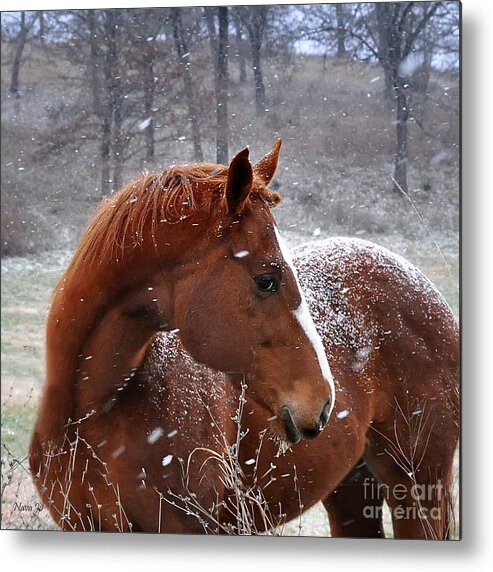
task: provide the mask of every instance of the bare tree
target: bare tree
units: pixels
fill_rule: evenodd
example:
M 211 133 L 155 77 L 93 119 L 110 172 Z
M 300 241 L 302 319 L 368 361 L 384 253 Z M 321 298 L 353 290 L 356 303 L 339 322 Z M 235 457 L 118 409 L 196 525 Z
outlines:
M 199 162 L 203 161 L 203 153 L 201 141 L 200 128 L 198 121 L 198 111 L 196 97 L 196 89 L 193 82 L 191 69 L 190 53 L 182 19 L 182 9 L 178 8 L 172 8 L 170 18 L 173 31 L 173 37 L 181 71 L 182 71 L 186 98 L 188 109 L 188 116 L 191 128 L 195 160 Z
M 102 60 L 100 44 L 101 39 L 98 29 L 98 25 L 96 12 L 93 10 L 87 10 L 87 22 L 89 37 L 89 47 L 90 51 L 89 60 L 89 66 L 90 81 L 93 103 L 93 110 L 94 114 L 99 115 L 101 114 L 101 87 L 99 75 L 99 70 L 102 65 Z
M 112 184 L 112 190 L 120 188 L 123 163 L 122 123 L 123 119 L 122 109 L 124 96 L 122 85 L 122 74 L 120 50 L 121 18 L 122 14 L 117 10 L 104 10 L 104 28 L 106 47 L 105 65 L 104 69 L 105 83 L 104 122 L 106 132 L 109 126 L 112 132 L 110 140 L 104 140 L 104 158 L 106 158 L 109 148 L 113 162 L 113 178 L 107 182 Z
M 92 112 L 99 120 L 99 139 L 101 170 L 101 193 L 104 197 L 119 186 L 121 176 L 117 171 L 122 167 L 122 115 L 121 108 L 123 100 L 119 71 L 119 42 L 121 14 L 113 10 L 83 10 L 61 15 L 61 23 L 67 33 L 71 33 L 74 40 L 79 38 L 88 43 L 88 54 L 81 53 L 78 49 L 73 52 L 67 52 L 68 57 L 85 67 L 92 97 Z M 118 167 L 112 163 L 112 158 L 119 157 Z M 79 42 L 73 42 L 78 47 Z
M 132 114 L 140 116 L 139 125 L 143 112 L 146 119 L 143 131 L 145 161 L 152 161 L 154 157 L 154 132 L 152 121 L 154 102 L 154 70 L 155 50 L 153 45 L 150 27 L 151 15 L 141 11 L 128 12 L 123 10 L 91 10 L 75 12 L 73 26 L 81 34 L 89 37 L 89 55 L 80 57 L 86 66 L 93 102 L 93 112 L 99 118 L 100 133 L 99 137 L 101 168 L 101 192 L 104 197 L 122 185 L 122 175 L 128 145 L 131 138 L 125 122 Z M 143 109 L 134 105 L 125 107 L 124 103 L 132 91 L 139 91 Z M 136 71 L 134 83 L 129 79 L 129 72 L 132 65 Z
M 77 150 L 85 142 L 97 140 L 99 147 L 99 162 L 101 169 L 101 193 L 105 196 L 121 185 L 124 166 L 128 159 L 138 153 L 142 153 L 144 162 L 154 161 L 156 143 L 154 116 L 159 109 L 156 105 L 156 97 L 172 90 L 171 82 L 166 81 L 166 75 L 174 62 L 170 59 L 163 61 L 169 53 L 166 36 L 161 33 L 169 15 L 167 10 L 138 9 L 134 10 L 79 10 L 46 14 L 52 24 L 49 34 L 67 39 L 61 52 L 59 44 L 47 42 L 46 51 L 53 57 L 64 58 L 82 72 L 70 80 L 80 84 L 80 93 L 92 96 L 91 114 L 84 108 L 73 107 L 73 112 L 62 125 L 58 125 L 44 135 L 45 144 L 39 151 L 40 155 L 54 152 L 65 145 Z M 60 79 L 66 81 L 65 71 L 61 71 Z M 85 135 L 81 139 L 81 129 Z
M 378 61 L 383 70 L 385 79 L 385 92 L 395 109 L 396 141 L 394 157 L 394 189 L 407 191 L 407 164 L 408 158 L 407 139 L 408 120 L 411 114 L 410 98 L 413 91 L 412 76 L 419 67 L 424 73 L 422 80 L 427 82 L 425 65 L 431 66 L 432 52 L 424 50 L 421 41 L 424 33 L 442 4 L 454 4 L 438 2 L 357 3 L 346 12 L 344 27 L 346 39 L 350 39 L 354 55 L 360 60 Z M 308 36 L 323 43 L 327 37 L 331 41 L 336 37 L 339 50 L 340 19 L 335 22 L 333 17 L 324 7 L 316 8 Z
M 30 33 L 38 19 L 37 13 L 35 12 L 28 15 L 25 11 L 21 11 L 18 23 L 18 32 L 15 38 L 15 52 L 13 61 L 9 91 L 18 98 L 20 97 L 19 88 L 19 75 L 22 63 L 23 55 L 25 47 L 30 37 Z
M 142 84 L 142 97 L 144 120 L 139 122 L 139 128 L 144 136 L 145 162 L 152 162 L 155 157 L 155 114 L 156 78 L 155 69 L 159 55 L 158 38 L 164 26 L 166 20 L 164 11 L 143 8 L 145 9 L 134 9 L 126 11 L 127 21 L 126 35 L 127 39 L 127 49 L 130 53 L 130 62 L 135 72 L 135 79 Z
M 124 80 L 124 64 L 122 50 L 125 12 L 109 9 L 98 11 L 78 11 L 73 14 L 75 19 L 73 26 L 79 27 L 78 31 L 83 35 L 89 36 L 89 57 L 80 56 L 86 64 L 90 80 L 93 103 L 93 110 L 100 121 L 101 192 L 104 197 L 121 186 L 126 142 L 123 125 L 125 117 L 123 107 L 125 97 Z
M 217 162 L 221 164 L 227 164 L 229 159 L 228 154 L 228 141 L 229 137 L 228 128 L 228 31 L 228 7 L 218 7 L 218 14 L 219 23 L 218 44 L 217 76 L 216 97 L 217 121 Z
M 407 191 L 407 163 L 408 159 L 407 142 L 407 123 L 409 116 L 409 85 L 408 78 L 415 67 L 412 61 L 413 53 L 417 40 L 427 24 L 439 7 L 439 2 L 421 4 L 414 2 L 405 3 L 379 3 L 375 5 L 375 17 L 378 36 L 378 42 L 375 53 L 384 70 L 386 81 L 392 88 L 396 111 L 396 148 L 394 158 L 394 189 Z
M 217 49 L 218 51 L 217 42 L 217 32 L 215 18 L 217 12 L 217 8 L 211 7 L 204 7 L 204 17 L 207 25 L 209 41 L 211 52 L 212 57 L 214 62 L 217 62 L 217 56 L 218 58 Z
M 45 42 L 46 33 L 45 18 L 45 12 L 41 10 L 41 11 L 38 12 L 39 26 L 39 35 L 40 41 L 43 45 Z
M 211 53 L 214 63 L 214 67 L 216 106 L 216 121 L 217 128 L 216 159 L 219 164 L 227 164 L 228 160 L 228 143 L 229 139 L 228 116 L 228 82 L 229 78 L 228 69 L 228 38 L 229 16 L 227 7 L 219 7 L 217 8 L 204 8 L 204 14 L 207 24 L 211 49 Z
M 337 39 L 337 48 L 336 57 L 340 59 L 346 59 L 347 55 L 345 43 L 346 35 L 346 29 L 344 9 L 344 5 L 339 3 L 335 5 L 335 7 L 337 26 L 337 31 L 336 35 Z
M 242 24 L 241 20 L 240 13 L 236 7 L 232 7 L 232 11 L 235 28 L 236 38 L 236 51 L 235 56 L 238 61 L 239 67 L 239 82 L 243 84 L 247 81 L 246 67 L 246 63 L 245 58 L 243 47 L 243 33 Z
M 267 20 L 267 15 L 269 10 L 269 6 L 260 5 L 256 6 L 239 7 L 242 22 L 247 30 L 251 46 L 253 71 L 255 86 L 255 99 L 256 115 L 260 116 L 264 115 L 266 106 L 266 96 L 261 61 L 261 55 L 263 38 Z

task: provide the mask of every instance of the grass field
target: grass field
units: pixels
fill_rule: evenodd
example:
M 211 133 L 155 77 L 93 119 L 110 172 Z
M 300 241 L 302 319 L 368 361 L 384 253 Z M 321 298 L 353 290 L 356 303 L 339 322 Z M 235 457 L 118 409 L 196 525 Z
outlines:
M 68 259 L 68 254 L 55 252 L 24 258 L 10 258 L 2 260 L 2 286 L 1 338 L 2 378 L 1 393 L 2 415 L 1 429 L 2 447 L 2 528 L 52 528 L 53 524 L 46 513 L 29 510 L 39 502 L 28 474 L 27 451 L 32 430 L 36 417 L 38 403 L 44 375 L 44 321 L 48 309 L 50 293 Z

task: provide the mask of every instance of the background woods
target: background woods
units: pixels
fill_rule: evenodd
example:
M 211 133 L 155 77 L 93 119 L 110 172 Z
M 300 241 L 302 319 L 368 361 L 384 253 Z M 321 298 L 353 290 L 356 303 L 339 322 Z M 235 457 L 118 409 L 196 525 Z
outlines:
M 60 193 L 65 199 L 96 200 L 120 188 L 122 181 L 144 169 L 158 168 L 173 160 L 215 160 L 226 164 L 231 151 L 270 134 L 269 140 L 281 135 L 288 140 L 295 134 L 320 162 L 332 162 L 343 152 L 347 166 L 371 155 L 374 165 L 393 162 L 393 188 L 409 191 L 409 168 L 429 158 L 457 159 L 458 135 L 458 43 L 459 5 L 454 2 L 406 2 L 400 3 L 267 6 L 17 12 L 2 14 L 2 131 L 5 174 L 1 183 L 10 213 L 16 211 L 40 232 L 50 210 L 61 208 Z M 2 253 L 16 254 L 43 247 L 43 240 L 32 243 L 21 238 L 12 214 L 3 226 Z M 35 210 L 28 196 L 34 187 L 49 188 L 43 208 Z M 75 238 L 69 224 L 64 226 L 67 237 Z M 432 186 L 431 181 L 419 181 L 426 190 Z M 84 177 L 73 177 L 79 168 L 84 170 Z M 387 176 L 380 186 L 392 187 Z

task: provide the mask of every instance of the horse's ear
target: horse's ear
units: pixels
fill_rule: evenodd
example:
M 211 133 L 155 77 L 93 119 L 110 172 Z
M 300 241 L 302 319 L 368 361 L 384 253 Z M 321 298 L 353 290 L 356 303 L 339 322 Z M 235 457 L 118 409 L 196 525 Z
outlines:
M 252 166 L 249 160 L 249 149 L 245 148 L 236 155 L 232 160 L 229 166 L 226 187 L 226 199 L 229 213 L 240 212 L 252 189 L 253 181 L 253 171 Z
M 272 179 L 276 170 L 278 162 L 280 149 L 282 144 L 282 139 L 278 138 L 274 144 L 271 150 L 261 159 L 255 164 L 254 169 L 256 173 L 260 176 L 266 185 L 268 185 Z

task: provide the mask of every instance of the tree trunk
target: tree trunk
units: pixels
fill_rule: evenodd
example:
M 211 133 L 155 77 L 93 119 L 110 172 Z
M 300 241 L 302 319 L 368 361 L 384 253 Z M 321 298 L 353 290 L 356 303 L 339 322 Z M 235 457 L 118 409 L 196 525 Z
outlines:
M 118 191 L 122 184 L 123 156 L 122 122 L 122 102 L 120 85 L 118 85 L 115 101 L 115 106 L 113 112 L 113 125 L 114 129 L 113 140 L 113 146 L 112 153 L 114 162 L 113 167 L 113 190 Z
M 239 14 L 236 8 L 233 8 L 233 12 L 236 35 L 237 45 L 236 57 L 238 61 L 239 67 L 239 82 L 242 84 L 246 83 L 247 79 L 246 70 L 246 63 L 243 48 L 242 28 L 241 21 Z
M 144 131 L 145 141 L 145 157 L 147 162 L 153 162 L 155 155 L 155 146 L 153 114 L 155 86 L 154 79 L 154 46 L 147 46 L 147 56 L 144 65 L 144 112 L 145 118 L 149 121 Z
M 403 34 L 406 30 L 401 29 L 403 12 L 408 8 L 406 4 L 384 3 L 375 5 L 377 21 L 379 59 L 384 71 L 385 76 L 386 96 L 394 101 L 396 106 L 396 144 L 394 156 L 394 190 L 407 192 L 407 122 L 409 115 L 408 105 L 409 105 L 405 79 L 401 74 L 400 67 L 403 59 L 402 46 Z
M 256 115 L 260 116 L 264 115 L 266 106 L 265 93 L 261 63 L 261 51 L 263 35 L 267 17 L 268 6 L 250 6 L 241 8 L 242 20 L 247 28 L 251 46 L 252 54 L 252 60 L 255 88 L 255 97 Z
M 256 38 L 252 44 L 252 58 L 255 87 L 255 94 L 256 114 L 258 117 L 264 115 L 266 106 L 265 97 L 265 89 L 263 81 L 263 75 L 261 65 L 261 44 Z
M 146 78 L 144 88 L 144 115 L 149 122 L 144 131 L 145 143 L 145 155 L 146 161 L 150 162 L 154 161 L 155 144 L 154 143 L 154 124 L 152 114 L 153 116 L 154 100 L 154 65 L 152 60 L 148 60 L 146 67 Z
M 100 42 L 100 38 L 98 37 L 95 12 L 93 10 L 89 10 L 87 14 L 89 33 L 89 41 L 90 55 L 89 66 L 93 105 L 93 110 L 95 114 L 99 116 L 102 114 L 101 99 L 100 70 L 101 65 Z
M 171 16 L 175 46 L 181 68 L 182 68 L 185 93 L 188 109 L 188 117 L 191 127 L 194 152 L 194 159 L 198 162 L 202 162 L 204 158 L 201 142 L 200 127 L 198 121 L 198 111 L 195 96 L 195 91 L 190 66 L 190 60 L 188 47 L 182 21 L 180 8 L 171 8 Z
M 87 23 L 89 35 L 89 70 L 94 114 L 100 119 L 101 136 L 100 141 L 101 176 L 101 195 L 105 197 L 111 193 L 111 169 L 110 165 L 111 147 L 111 105 L 109 93 L 111 82 L 111 67 L 107 57 L 103 59 L 100 48 L 102 41 L 107 40 L 108 30 L 106 21 L 104 27 L 105 39 L 98 28 L 97 13 L 93 10 L 87 10 Z M 103 78 L 100 76 L 104 73 Z
M 113 191 L 120 189 L 122 177 L 123 155 L 122 132 L 122 110 L 123 98 L 120 69 L 118 41 L 119 29 L 117 11 L 112 11 L 112 21 L 108 38 L 108 62 L 111 72 L 110 97 L 111 112 L 113 123 L 112 152 L 113 166 Z
M 335 7 L 336 12 L 337 28 L 337 50 L 336 57 L 339 59 L 346 59 L 347 55 L 345 44 L 345 27 L 344 12 L 344 8 L 342 4 L 336 4 Z
M 24 48 L 27 40 L 28 30 L 26 23 L 25 11 L 21 11 L 21 17 L 20 30 L 17 38 L 16 47 L 12 71 L 10 86 L 9 91 L 18 98 L 20 97 L 19 92 L 19 75 Z
M 119 29 L 119 18 L 117 10 L 106 10 L 104 26 L 106 48 L 105 69 L 106 95 L 103 113 L 102 153 L 103 167 L 103 173 L 108 172 L 111 158 L 113 170 L 113 176 L 108 178 L 105 184 L 105 175 L 103 175 L 103 193 L 106 194 L 108 186 L 111 182 L 110 190 L 117 190 L 121 185 L 123 161 L 122 118 L 122 111 L 123 97 L 121 79 L 118 43 Z
M 39 36 L 41 44 L 44 45 L 45 43 L 45 22 L 44 11 L 39 11 L 38 15 L 39 21 Z
M 212 57 L 215 64 L 216 65 L 218 57 L 217 49 L 218 50 L 216 34 L 216 29 L 214 21 L 214 18 L 217 8 L 213 7 L 204 7 L 204 13 L 208 30 L 209 39 Z
M 111 190 L 111 185 L 110 158 L 111 136 L 111 118 L 107 112 L 102 118 L 101 133 L 101 195 L 104 197 L 110 194 Z
M 378 37 L 378 51 L 379 59 L 384 71 L 385 87 L 384 95 L 389 101 L 393 101 L 395 97 L 394 89 L 395 73 L 394 65 L 392 61 L 392 28 L 393 24 L 392 19 L 392 5 L 388 3 L 380 3 L 375 5 Z
M 217 72 L 216 95 L 217 123 L 217 164 L 228 164 L 228 69 L 228 7 L 218 7 L 219 26 L 217 50 Z
M 400 192 L 401 189 L 407 193 L 407 136 L 408 105 L 407 96 L 403 81 L 398 81 L 395 87 L 396 97 L 396 149 L 394 163 L 394 190 Z

